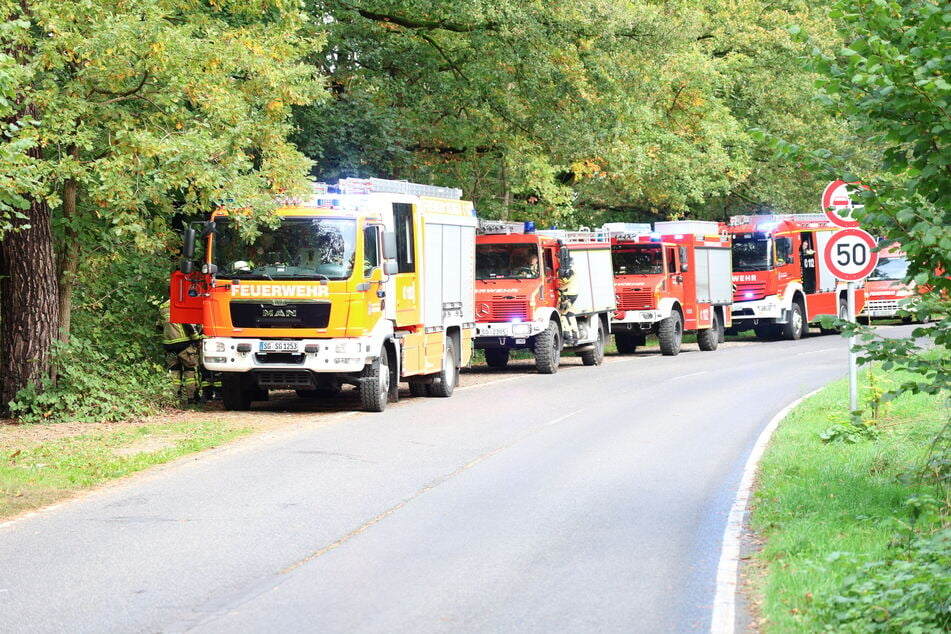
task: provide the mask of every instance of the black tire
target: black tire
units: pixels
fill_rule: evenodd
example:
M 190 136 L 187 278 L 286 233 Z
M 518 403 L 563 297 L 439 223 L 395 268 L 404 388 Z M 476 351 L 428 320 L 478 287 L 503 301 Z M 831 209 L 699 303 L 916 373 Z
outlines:
M 802 307 L 798 302 L 794 301 L 791 307 L 790 313 L 787 318 L 787 322 L 782 326 L 782 338 L 788 340 L 799 340 L 803 335 L 807 327 Z
M 421 382 L 409 381 L 409 387 L 410 395 L 414 397 L 422 397 L 427 395 L 427 384 Z
M 509 361 L 510 352 L 509 349 L 503 348 L 486 348 L 484 351 L 486 363 L 489 367 L 496 368 L 502 368 L 506 367 Z
M 777 338 L 778 326 L 772 323 L 763 323 L 752 326 L 754 333 L 757 339 L 764 341 L 774 340 Z
M 617 350 L 619 354 L 631 354 L 635 352 L 637 347 L 637 339 L 633 335 L 626 333 L 615 333 L 615 342 Z
M 243 374 L 229 373 L 224 373 L 221 378 L 222 382 L 222 398 L 225 409 L 229 411 L 246 411 L 250 409 L 252 398 L 252 390 L 245 387 L 245 382 Z
M 456 356 L 454 350 L 454 343 L 452 338 L 446 338 L 442 368 L 436 377 L 433 383 L 428 385 L 428 391 L 430 396 L 444 398 L 450 397 L 454 390 L 458 376 L 458 368 L 456 362 Z
M 557 325 L 553 322 L 549 322 L 547 329 L 535 337 L 534 348 L 535 363 L 537 371 L 542 374 L 552 374 L 556 373 L 560 364 L 561 344 L 561 339 L 560 332 Z
M 591 348 L 580 353 L 583 365 L 590 366 L 600 365 L 604 360 L 605 334 L 600 318 L 596 316 L 594 318 L 596 332 L 595 337 L 595 341 Z
M 679 312 L 674 310 L 669 317 L 659 322 L 658 327 L 658 336 L 661 353 L 666 356 L 675 356 L 679 354 L 682 342 L 683 332 L 683 323 L 682 318 Z
M 359 391 L 362 405 L 367 411 L 376 412 L 381 412 L 385 410 L 388 401 L 390 374 L 387 349 L 384 347 L 381 351 L 380 357 L 367 365 L 361 373 L 361 380 L 359 384 Z
M 697 342 L 701 351 L 713 351 L 717 349 L 719 342 L 720 332 L 719 319 L 714 311 L 711 327 L 706 329 L 697 330 Z

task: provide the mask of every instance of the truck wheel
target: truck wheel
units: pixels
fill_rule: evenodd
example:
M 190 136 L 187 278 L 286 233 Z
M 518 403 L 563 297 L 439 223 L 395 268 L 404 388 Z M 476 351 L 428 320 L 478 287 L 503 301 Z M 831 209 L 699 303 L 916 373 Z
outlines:
M 777 338 L 778 326 L 772 323 L 762 323 L 753 326 L 754 333 L 758 340 L 769 341 Z
M 583 364 L 587 366 L 592 366 L 599 365 L 603 362 L 604 356 L 605 336 L 600 319 L 596 316 L 594 317 L 596 332 L 595 341 L 591 349 L 583 351 L 580 355 L 582 359 Z
M 631 354 L 635 352 L 637 347 L 637 343 L 635 337 L 626 333 L 618 333 L 614 335 L 616 347 L 619 354 Z
M 381 351 L 380 357 L 367 365 L 361 373 L 361 380 L 359 384 L 359 391 L 362 404 L 367 411 L 378 412 L 384 411 L 388 400 L 390 374 L 388 360 L 388 354 L 385 346 Z
M 669 317 L 659 322 L 658 327 L 658 336 L 661 353 L 666 356 L 676 356 L 680 351 L 683 334 L 683 323 L 679 312 L 674 310 Z
M 484 350 L 486 363 L 489 367 L 496 368 L 502 368 L 506 367 L 509 361 L 509 350 L 505 348 L 488 348 Z
M 428 385 L 429 396 L 445 398 L 451 396 L 455 387 L 458 370 L 456 363 L 453 340 L 449 337 L 446 341 L 444 353 L 443 366 L 433 383 Z
M 427 395 L 427 384 L 421 382 L 409 381 L 409 387 L 410 395 L 414 397 L 421 397 Z
M 697 342 L 701 351 L 713 351 L 717 349 L 719 341 L 719 332 L 720 334 L 719 319 L 714 312 L 712 323 L 710 328 L 697 331 Z
M 243 374 L 229 373 L 224 373 L 222 376 L 222 398 L 225 409 L 231 411 L 249 411 L 252 401 L 250 389 L 245 389 L 245 383 Z
M 787 340 L 797 340 L 801 338 L 804 332 L 806 324 L 804 322 L 803 310 L 799 303 L 794 301 L 791 307 L 791 310 L 786 323 L 782 328 L 782 337 Z
M 535 363 L 537 371 L 542 374 L 552 374 L 556 373 L 560 364 L 561 341 L 560 334 L 558 327 L 554 322 L 550 322 L 546 330 L 538 334 L 535 339 L 534 349 Z

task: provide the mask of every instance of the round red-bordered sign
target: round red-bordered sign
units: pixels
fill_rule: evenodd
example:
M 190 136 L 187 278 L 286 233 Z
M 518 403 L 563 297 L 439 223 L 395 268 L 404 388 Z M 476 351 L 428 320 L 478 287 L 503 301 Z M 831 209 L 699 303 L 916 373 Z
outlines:
M 848 188 L 850 184 L 839 179 L 828 184 L 823 192 L 821 200 L 822 210 L 830 221 L 837 226 L 845 228 L 857 227 L 860 222 L 851 219 L 851 214 L 854 208 L 860 206 L 853 203 Z M 868 187 L 857 183 L 852 183 L 853 186 Z
M 823 249 L 823 262 L 836 277 L 845 281 L 858 281 L 868 276 L 878 263 L 878 255 L 874 250 L 876 242 L 870 234 L 863 230 L 855 228 L 847 228 L 835 232 Z

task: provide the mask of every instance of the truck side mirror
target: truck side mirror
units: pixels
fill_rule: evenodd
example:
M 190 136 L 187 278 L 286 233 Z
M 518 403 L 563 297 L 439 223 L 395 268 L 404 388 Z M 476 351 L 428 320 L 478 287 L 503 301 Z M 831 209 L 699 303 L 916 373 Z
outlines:
M 206 238 L 215 233 L 216 229 L 216 222 L 212 220 L 205 223 L 204 224 L 201 234 L 201 238 Z
M 571 257 L 569 249 L 565 246 L 561 246 L 559 250 L 558 256 L 559 260 L 559 268 L 565 269 L 570 268 L 571 264 Z
M 384 272 L 388 275 L 394 275 L 398 273 L 398 264 L 394 259 L 389 259 L 384 261 Z
M 196 234 L 195 230 L 189 227 L 184 230 L 183 237 L 183 247 L 182 252 L 185 259 L 189 260 L 194 257 Z
M 383 241 L 382 245 L 383 251 L 383 257 L 388 260 L 392 260 L 397 258 L 397 244 L 396 233 L 392 231 L 385 231 L 383 234 Z

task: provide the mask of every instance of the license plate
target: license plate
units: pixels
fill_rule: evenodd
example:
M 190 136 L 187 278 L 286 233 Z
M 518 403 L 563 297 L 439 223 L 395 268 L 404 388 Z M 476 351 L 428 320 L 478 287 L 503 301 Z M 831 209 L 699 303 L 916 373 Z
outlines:
M 263 341 L 259 343 L 259 351 L 266 352 L 278 351 L 281 352 L 297 352 L 299 348 L 299 342 L 293 341 Z
M 486 328 L 484 329 L 480 329 L 480 336 L 499 337 L 508 335 L 507 329 L 497 328 Z

